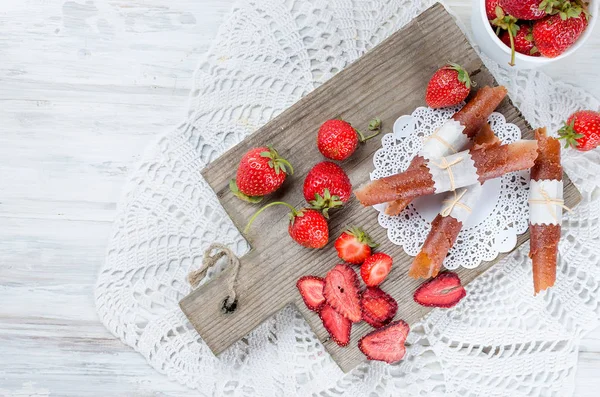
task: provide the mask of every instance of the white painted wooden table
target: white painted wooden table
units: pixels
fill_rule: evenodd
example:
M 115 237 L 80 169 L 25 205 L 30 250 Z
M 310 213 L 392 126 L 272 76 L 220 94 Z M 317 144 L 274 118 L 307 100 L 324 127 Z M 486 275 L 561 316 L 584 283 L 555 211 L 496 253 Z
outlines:
M 194 393 L 152 370 L 141 356 L 108 334 L 95 315 L 93 288 L 104 254 L 116 203 L 128 174 L 151 139 L 183 119 L 192 73 L 200 55 L 206 51 L 234 0 L 145 0 L 109 1 L 1 0 L 0 5 L 0 396 L 173 396 Z M 546 70 L 550 74 L 582 86 L 600 98 L 600 32 L 596 32 L 588 44 L 571 58 Z M 575 396 L 597 396 L 600 384 L 600 328 L 582 343 Z M 468 26 L 471 0 L 452 0 L 448 2 Z

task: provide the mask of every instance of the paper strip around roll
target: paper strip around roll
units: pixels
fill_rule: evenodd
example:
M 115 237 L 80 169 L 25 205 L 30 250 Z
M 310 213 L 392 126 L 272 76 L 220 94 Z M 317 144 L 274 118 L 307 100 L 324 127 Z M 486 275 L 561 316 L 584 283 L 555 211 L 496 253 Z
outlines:
M 558 225 L 562 224 L 563 189 L 563 181 L 553 180 L 542 180 L 536 181 L 532 180 L 530 183 L 529 200 L 530 216 L 530 224 L 535 225 L 551 224 Z
M 471 185 L 479 182 L 478 178 L 477 169 L 471 156 L 468 150 L 448 156 L 429 160 L 427 166 L 432 177 L 436 194 L 442 192 L 453 191 L 459 188 Z
M 468 220 L 474 209 L 483 189 L 481 184 L 475 183 L 474 185 L 459 189 L 446 195 L 441 212 L 442 216 L 451 216 L 464 224 Z
M 419 154 L 426 159 L 435 159 L 450 154 L 454 154 L 464 149 L 471 140 L 463 133 L 465 127 L 455 120 L 449 119 L 431 135 L 425 138 L 424 137 L 423 146 Z

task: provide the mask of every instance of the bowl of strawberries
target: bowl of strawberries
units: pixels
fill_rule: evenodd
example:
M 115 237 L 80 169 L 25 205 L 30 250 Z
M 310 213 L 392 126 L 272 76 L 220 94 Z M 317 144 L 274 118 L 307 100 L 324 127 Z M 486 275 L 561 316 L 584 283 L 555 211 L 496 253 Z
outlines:
M 591 36 L 595 23 L 600 0 L 474 0 L 474 11 L 472 15 L 473 32 L 476 40 L 485 53 L 501 65 L 506 65 L 529 69 L 541 66 L 567 57 L 578 49 Z

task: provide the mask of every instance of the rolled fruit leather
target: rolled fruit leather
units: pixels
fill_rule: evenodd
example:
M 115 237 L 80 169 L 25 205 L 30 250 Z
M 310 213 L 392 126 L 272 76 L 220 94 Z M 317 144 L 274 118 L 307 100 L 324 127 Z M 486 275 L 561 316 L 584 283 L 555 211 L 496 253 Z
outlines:
M 503 86 L 494 87 L 486 86 L 479 89 L 471 100 L 460 110 L 451 117 L 440 129 L 446 128 L 448 123 L 457 122 L 463 127 L 462 131 L 456 131 L 456 133 L 465 135 L 469 139 L 473 138 L 486 124 L 489 117 L 507 95 L 507 89 Z M 392 216 L 398 215 L 413 199 L 405 199 L 392 201 L 387 204 L 385 211 L 386 214 Z M 416 169 L 426 161 L 422 153 L 419 153 L 411 162 L 407 170 Z M 450 147 L 446 147 L 444 152 L 438 152 L 437 155 L 442 156 L 452 154 Z M 465 149 L 465 147 L 457 147 L 456 152 Z M 465 143 L 469 140 L 457 140 L 455 141 Z
M 530 210 L 530 251 L 529 255 L 532 260 L 534 290 L 535 294 L 554 285 L 556 277 L 556 271 L 558 252 L 558 245 L 561 234 L 561 227 L 559 214 L 562 210 L 562 205 L 550 204 L 550 210 L 547 204 L 540 203 L 532 204 L 530 199 L 530 209 L 532 209 L 532 205 L 537 205 L 541 210 L 548 211 L 555 210 L 555 218 L 549 222 L 538 223 L 534 218 L 534 211 Z M 547 136 L 546 128 L 536 130 L 536 138 L 538 142 L 538 156 L 531 171 L 531 177 L 532 183 L 530 189 L 542 189 L 545 182 L 555 184 L 562 194 L 562 183 L 563 171 L 560 158 L 560 144 L 558 140 Z
M 475 173 L 476 180 L 480 183 L 503 175 L 507 173 L 531 168 L 537 156 L 537 140 L 521 140 L 510 144 L 474 149 L 462 152 L 430 162 L 438 164 L 446 162 L 446 165 L 455 163 L 455 159 L 465 159 L 464 164 L 472 160 L 472 167 Z M 430 160 L 426 162 L 418 168 L 372 181 L 355 191 L 355 195 L 361 204 L 365 206 L 370 206 L 399 199 L 413 198 L 456 189 L 466 186 L 471 183 L 453 185 L 454 189 L 440 190 L 436 191 L 436 182 L 433 178 L 432 173 L 437 166 L 429 170 Z M 446 168 L 454 171 L 454 166 Z
M 452 215 L 453 208 L 446 208 L 451 210 L 447 215 L 443 211 L 433 220 L 431 229 L 420 251 L 413 261 L 409 272 L 409 276 L 416 279 L 421 278 L 428 278 L 437 276 L 448 253 L 455 243 L 458 236 L 463 226 L 463 222 Z M 501 141 L 495 136 L 490 126 L 486 123 L 474 139 L 474 144 L 473 149 L 485 148 L 493 146 L 499 146 Z M 455 197 L 456 192 L 448 194 L 445 202 L 469 195 L 469 199 L 466 201 L 472 202 L 477 200 L 482 189 L 479 185 L 464 187 L 464 193 L 458 193 L 462 196 Z M 468 217 L 468 212 L 462 211 L 461 213 Z

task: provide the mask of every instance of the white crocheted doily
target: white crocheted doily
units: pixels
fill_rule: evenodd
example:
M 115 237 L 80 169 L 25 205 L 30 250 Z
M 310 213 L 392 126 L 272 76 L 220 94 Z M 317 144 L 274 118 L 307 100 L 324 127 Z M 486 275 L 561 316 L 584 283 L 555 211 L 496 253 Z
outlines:
M 475 268 L 483 261 L 494 260 L 500 252 L 507 252 L 515 248 L 517 235 L 526 232 L 528 225 L 528 206 L 529 172 L 513 172 L 485 183 L 472 215 L 468 219 L 444 262 L 444 268 L 455 269 L 461 266 L 467 268 Z M 421 151 L 424 138 L 431 135 L 458 111 L 459 107 L 433 110 L 427 107 L 419 107 L 410 116 L 403 116 L 394 123 L 393 132 L 382 136 L 382 148 L 375 153 L 373 160 L 375 169 L 370 175 L 371 180 L 382 178 L 405 170 L 415 156 Z M 431 228 L 431 222 L 440 211 L 445 194 L 440 194 L 414 200 L 399 216 L 389 216 L 385 214 L 385 205 L 374 206 L 379 212 L 378 221 L 381 226 L 387 229 L 387 236 L 395 244 L 402 246 L 406 253 L 413 256 L 417 255 Z M 515 142 L 521 138 L 521 130 L 515 125 L 507 122 L 502 114 L 495 112 L 488 118 L 492 129 L 504 144 Z
M 598 325 L 600 314 L 600 263 L 598 180 L 600 157 L 598 150 L 581 155 L 571 150 L 564 151 L 565 167 L 584 195 L 583 202 L 564 220 L 556 287 L 534 298 L 527 244 L 467 286 L 468 296 L 452 310 L 436 310 L 411 330 L 406 358 L 399 365 L 364 364 L 344 376 L 298 313 L 291 306 L 283 310 L 216 359 L 178 308 L 178 301 L 190 292 L 185 275 L 200 265 L 203 250 L 214 240 L 229 245 L 240 255 L 246 253 L 248 246 L 226 215 L 213 192 L 199 174 L 201 168 L 369 50 L 429 6 L 432 1 L 380 0 L 268 0 L 241 2 L 221 28 L 215 44 L 197 70 L 187 119 L 151 146 L 130 181 L 116 217 L 106 259 L 97 284 L 96 299 L 99 317 L 110 331 L 145 357 L 153 368 L 205 395 L 266 396 L 340 396 L 438 395 L 455 396 L 565 396 L 571 394 L 580 337 Z M 557 82 L 537 71 L 504 71 L 488 62 L 488 67 L 508 89 L 514 102 L 533 126 L 547 126 L 553 132 L 572 111 L 582 108 L 600 109 L 600 103 L 581 89 Z

